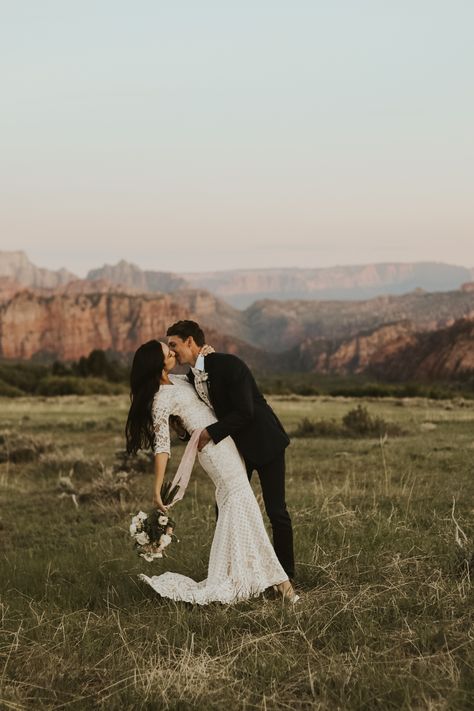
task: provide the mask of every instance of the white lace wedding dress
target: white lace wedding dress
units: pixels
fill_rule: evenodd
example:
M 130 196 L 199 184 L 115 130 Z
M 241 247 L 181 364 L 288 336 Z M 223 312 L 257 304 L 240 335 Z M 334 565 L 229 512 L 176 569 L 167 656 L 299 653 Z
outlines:
M 172 599 L 201 605 L 216 602 L 229 604 L 257 595 L 267 588 L 285 581 L 288 577 L 278 560 L 265 529 L 260 509 L 249 483 L 243 461 L 231 437 L 227 437 L 216 445 L 211 440 L 198 455 L 199 462 L 215 484 L 218 515 L 215 532 L 211 548 L 207 578 L 199 583 L 181 574 L 169 572 L 156 576 L 139 575 L 160 595 Z M 194 430 L 204 428 L 216 420 L 214 413 L 198 396 L 193 387 L 184 376 L 170 376 L 173 385 L 161 385 L 154 399 L 152 410 L 156 438 L 154 453 L 170 452 L 169 416 L 176 415 L 180 417 L 187 431 L 191 434 Z

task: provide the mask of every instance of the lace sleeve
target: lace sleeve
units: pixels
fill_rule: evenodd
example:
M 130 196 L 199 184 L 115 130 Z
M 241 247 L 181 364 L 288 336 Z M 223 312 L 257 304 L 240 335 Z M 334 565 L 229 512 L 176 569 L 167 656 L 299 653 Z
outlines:
M 152 407 L 152 414 L 153 426 L 155 434 L 155 439 L 153 449 L 154 454 L 165 452 L 170 456 L 170 433 L 169 424 L 170 408 L 168 398 L 164 396 L 164 391 L 157 393 L 154 399 Z

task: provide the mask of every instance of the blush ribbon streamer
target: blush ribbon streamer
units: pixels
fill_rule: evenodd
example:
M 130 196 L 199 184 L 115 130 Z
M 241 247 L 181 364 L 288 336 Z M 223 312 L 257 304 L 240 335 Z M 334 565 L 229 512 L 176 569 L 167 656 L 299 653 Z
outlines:
M 168 508 L 172 506 L 183 498 L 185 492 L 188 485 L 195 461 L 198 450 L 198 445 L 199 439 L 202 429 L 198 429 L 193 432 L 184 452 L 174 478 L 171 485 L 171 489 L 178 484 L 179 488 L 172 502 L 168 506 Z

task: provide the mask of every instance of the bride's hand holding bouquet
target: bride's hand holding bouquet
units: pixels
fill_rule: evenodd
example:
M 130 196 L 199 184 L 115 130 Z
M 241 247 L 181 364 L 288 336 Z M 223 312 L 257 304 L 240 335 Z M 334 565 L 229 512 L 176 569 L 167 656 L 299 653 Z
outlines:
M 130 526 L 130 535 L 134 539 L 135 547 L 139 555 L 149 562 L 157 558 L 161 558 L 165 555 L 165 548 L 172 542 L 179 542 L 174 532 L 175 521 L 169 517 L 168 511 L 180 487 L 174 486 L 168 481 L 163 484 L 159 491 L 155 491 L 154 500 L 154 508 L 149 514 L 141 511 L 133 517 Z

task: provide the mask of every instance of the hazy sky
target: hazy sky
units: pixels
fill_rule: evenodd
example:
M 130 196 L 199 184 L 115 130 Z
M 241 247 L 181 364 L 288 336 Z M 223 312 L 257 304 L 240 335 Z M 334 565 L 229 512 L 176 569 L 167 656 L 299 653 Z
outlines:
M 181 271 L 276 266 L 322 266 L 370 261 L 440 260 L 474 267 L 474 42 L 474 2 L 470 0 L 33 0 L 0 0 L 0 143 L 0 249 L 24 249 L 40 266 L 65 266 L 82 275 L 89 268 L 124 258 L 147 268 Z

